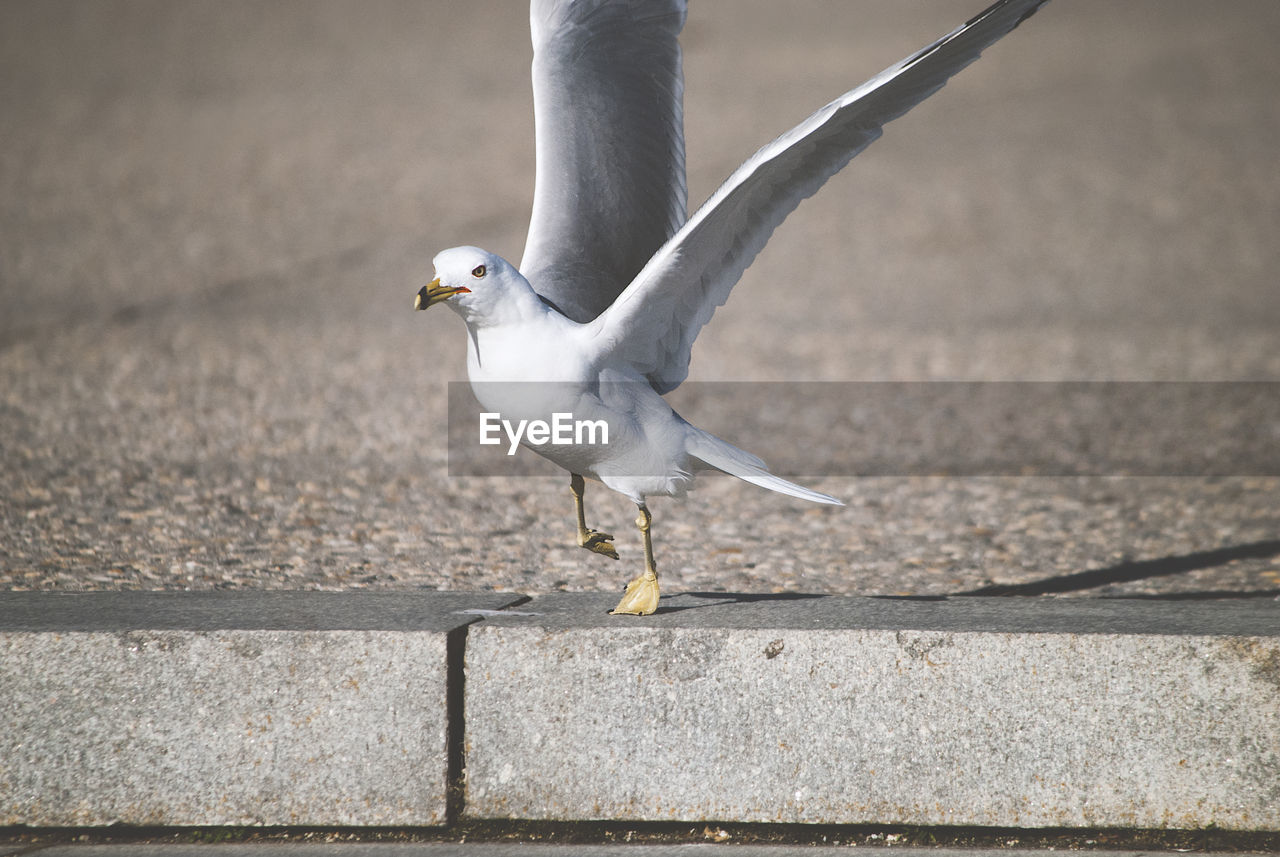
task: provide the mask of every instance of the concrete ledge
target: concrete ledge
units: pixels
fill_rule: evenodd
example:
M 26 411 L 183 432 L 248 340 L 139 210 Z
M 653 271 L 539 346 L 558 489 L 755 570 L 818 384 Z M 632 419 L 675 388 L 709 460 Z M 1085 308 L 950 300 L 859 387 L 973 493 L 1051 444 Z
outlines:
M 560 595 L 537 598 L 517 609 L 524 615 L 495 616 L 469 630 L 466 654 L 466 813 L 479 818 L 678 820 L 1080 827 L 1280 829 L 1280 603 L 986 599 L 925 600 L 676 595 L 653 618 L 608 617 L 614 596 Z
M 448 638 L 477 617 L 457 611 L 501 607 L 519 600 L 518 596 L 465 593 L 377 593 L 258 592 L 250 593 L 0 593 L 0 824 L 41 826 L 156 825 L 438 825 L 446 821 L 448 778 Z
M 609 617 L 615 595 L 561 594 L 531 599 L 503 594 L 255 592 L 249 593 L 0 593 L 0 826 L 160 825 L 416 826 L 446 824 L 459 812 L 472 819 L 787 822 L 989 826 L 1280 829 L 1280 603 L 959 598 L 946 600 L 706 594 L 668 596 L 655 617 Z

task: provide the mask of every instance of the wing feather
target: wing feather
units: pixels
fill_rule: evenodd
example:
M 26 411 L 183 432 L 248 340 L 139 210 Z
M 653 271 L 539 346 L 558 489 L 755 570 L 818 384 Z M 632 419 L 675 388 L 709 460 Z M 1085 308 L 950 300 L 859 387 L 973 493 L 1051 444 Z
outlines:
M 685 0 L 532 0 L 531 11 L 536 148 L 535 198 L 521 270 L 536 290 L 577 322 L 591 320 L 610 305 L 655 253 L 684 222 L 687 214 L 682 113 L 683 84 L 678 36 L 685 19 Z
M 978 58 L 980 52 L 1016 27 L 1048 0 L 1001 0 L 960 27 L 830 103 L 756 153 L 736 171 L 660 250 L 611 306 L 594 321 L 590 333 L 601 352 L 621 356 L 648 378 L 660 393 L 673 389 L 686 378 L 693 341 L 785 217 L 880 135 L 884 124 L 903 114 L 943 86 L 950 77 Z

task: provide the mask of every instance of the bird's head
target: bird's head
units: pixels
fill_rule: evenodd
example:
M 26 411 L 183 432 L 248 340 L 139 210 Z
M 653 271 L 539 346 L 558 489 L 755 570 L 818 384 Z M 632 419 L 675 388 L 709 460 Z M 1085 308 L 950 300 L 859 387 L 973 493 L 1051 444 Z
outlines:
M 446 303 L 466 319 L 482 322 L 499 317 L 503 306 L 522 287 L 528 289 L 527 283 L 515 268 L 499 256 L 476 247 L 462 246 L 443 251 L 433 259 L 436 278 L 419 290 L 415 299 L 415 309 L 424 310 L 438 303 Z

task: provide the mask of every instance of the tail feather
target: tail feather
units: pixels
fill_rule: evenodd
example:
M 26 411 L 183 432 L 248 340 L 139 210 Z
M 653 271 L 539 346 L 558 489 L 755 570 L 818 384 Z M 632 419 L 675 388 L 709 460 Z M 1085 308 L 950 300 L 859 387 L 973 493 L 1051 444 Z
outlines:
M 813 502 L 844 506 L 842 501 L 830 496 L 787 481 L 769 472 L 763 460 L 752 454 L 740 449 L 717 437 L 690 425 L 691 431 L 686 442 L 688 453 L 708 465 L 748 482 L 773 491 Z

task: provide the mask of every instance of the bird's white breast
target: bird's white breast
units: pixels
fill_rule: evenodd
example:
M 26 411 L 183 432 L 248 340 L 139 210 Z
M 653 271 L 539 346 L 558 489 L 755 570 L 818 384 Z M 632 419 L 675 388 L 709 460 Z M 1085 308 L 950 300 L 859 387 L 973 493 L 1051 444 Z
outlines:
M 472 382 L 585 382 L 589 380 L 595 367 L 588 363 L 577 344 L 577 338 L 567 324 L 557 324 L 549 319 L 540 324 L 515 324 L 481 328 L 473 330 L 468 351 L 468 375 Z

